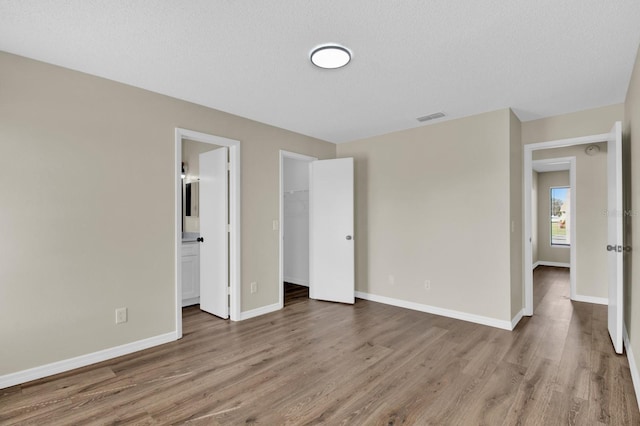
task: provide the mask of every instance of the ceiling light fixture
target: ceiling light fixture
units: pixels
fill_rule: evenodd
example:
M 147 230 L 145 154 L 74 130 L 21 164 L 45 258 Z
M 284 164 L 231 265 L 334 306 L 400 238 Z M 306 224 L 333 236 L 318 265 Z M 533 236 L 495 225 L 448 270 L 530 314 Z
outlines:
M 348 64 L 351 59 L 351 52 L 345 47 L 335 44 L 320 45 L 311 51 L 310 58 L 311 62 L 318 67 L 326 69 L 333 69 L 340 68 Z

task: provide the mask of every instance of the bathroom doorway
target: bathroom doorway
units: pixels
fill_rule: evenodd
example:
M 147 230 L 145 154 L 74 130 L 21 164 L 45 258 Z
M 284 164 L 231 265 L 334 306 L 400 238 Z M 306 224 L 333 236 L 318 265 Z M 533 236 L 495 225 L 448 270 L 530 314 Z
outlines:
M 197 278 L 199 286 L 199 293 L 196 298 L 194 291 L 186 304 L 199 303 L 201 309 L 223 318 L 239 319 L 240 313 L 240 154 L 240 142 L 218 136 L 176 128 L 175 142 L 176 152 L 176 188 L 175 193 L 176 229 L 175 271 L 176 328 L 178 336 L 182 336 L 183 281 L 191 279 L 191 291 Z M 186 183 L 190 184 L 189 216 L 185 216 L 187 208 Z M 194 266 L 197 255 L 198 267 Z

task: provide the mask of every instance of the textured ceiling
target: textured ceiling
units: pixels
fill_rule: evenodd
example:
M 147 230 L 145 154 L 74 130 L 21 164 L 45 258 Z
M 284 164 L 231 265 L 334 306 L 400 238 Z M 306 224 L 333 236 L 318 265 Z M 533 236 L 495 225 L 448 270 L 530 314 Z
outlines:
M 424 125 L 415 118 L 440 111 L 450 119 L 512 106 L 522 121 L 623 102 L 640 39 L 640 0 L 486 0 L 482 1 L 440 0 L 233 0 L 116 1 L 110 0 L 0 0 L 0 50 L 44 61 L 154 91 L 337 143 Z M 318 70 L 307 58 L 312 47 L 329 42 L 344 44 L 354 52 L 350 65 L 338 70 Z

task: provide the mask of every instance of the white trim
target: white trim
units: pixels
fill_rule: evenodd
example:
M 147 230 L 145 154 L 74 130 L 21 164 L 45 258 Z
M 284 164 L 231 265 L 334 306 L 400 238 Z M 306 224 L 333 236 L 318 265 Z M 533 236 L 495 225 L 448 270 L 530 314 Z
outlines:
M 371 301 L 399 307 L 461 320 L 507 330 L 512 330 L 512 322 L 468 313 L 413 302 L 357 291 L 355 291 L 355 297 Z
M 533 270 L 534 268 L 538 266 L 560 267 L 567 268 L 571 268 L 571 263 L 557 262 L 539 261 L 534 264 Z
M 570 161 L 570 198 L 570 272 L 570 298 L 575 299 L 577 292 L 577 244 L 576 246 L 578 229 L 577 216 L 577 161 L 575 155 Z
M 242 312 L 240 314 L 239 320 L 241 321 L 274 312 L 282 309 L 279 303 L 269 305 L 265 306 L 251 310 Z
M 241 308 L 241 211 L 241 184 L 240 141 L 181 128 L 175 128 L 176 164 L 175 174 L 176 181 L 174 215 L 176 213 L 175 246 L 175 266 L 176 274 L 175 278 L 176 330 L 178 337 L 182 338 L 182 312 L 181 289 L 181 248 L 182 244 L 181 231 L 181 201 L 180 197 L 181 187 L 180 175 L 182 158 L 182 138 L 221 146 L 229 147 L 229 162 L 230 166 L 229 183 L 229 266 L 230 320 L 235 321 L 240 320 Z
M 623 338 L 625 349 L 626 349 L 629 366 L 637 402 L 639 408 L 640 410 L 640 375 L 637 364 L 636 364 L 634 355 L 626 328 L 626 324 L 623 323 Z
M 89 365 L 104 361 L 174 341 L 179 338 L 176 332 L 171 332 L 160 335 L 114 347 L 83 355 L 9 374 L 0 377 L 0 389 L 24 383 Z
M 594 303 L 592 304 L 608 305 L 608 298 L 580 295 L 576 294 L 575 296 L 571 298 L 571 300 L 579 302 Z
M 281 310 L 284 306 L 284 280 L 297 284 L 299 283 L 288 279 L 285 279 L 284 275 L 284 250 L 283 246 L 284 210 L 284 181 L 283 183 L 284 175 L 284 158 L 289 158 L 308 162 L 317 161 L 316 157 L 306 155 L 283 150 L 279 150 L 279 155 L 279 233 L 279 258 L 278 305 Z M 305 284 L 300 283 L 300 285 L 310 286 L 308 282 Z
M 565 147 L 569 146 L 605 142 L 609 139 L 610 133 L 595 135 L 529 144 L 524 145 L 524 212 L 524 236 L 523 240 L 524 250 L 524 271 L 525 277 L 524 281 L 525 315 L 529 316 L 533 315 L 534 308 L 533 303 L 532 226 L 532 204 L 531 195 L 532 191 L 533 151 L 544 149 Z M 570 253 L 570 265 L 571 298 L 576 297 L 576 268 L 577 262 L 575 246 L 577 230 L 575 217 L 576 213 L 576 193 L 575 189 L 576 181 L 576 166 L 575 157 L 569 157 L 573 159 L 570 170 L 571 200 L 572 205 L 571 214 L 571 223 L 572 229 L 570 242 L 572 249 Z
M 183 309 L 185 307 L 194 305 L 199 304 L 199 297 L 195 297 L 193 298 L 183 299 L 182 301 L 182 305 Z
M 511 323 L 511 330 L 515 329 L 515 328 L 520 321 L 523 317 L 525 312 L 524 308 L 521 310 L 512 318 Z
M 286 275 L 283 279 L 284 282 L 288 282 L 289 283 L 307 287 L 309 287 L 309 280 L 293 278 L 294 277 L 286 277 Z
M 174 204 L 175 225 L 174 234 L 176 242 L 174 249 L 175 274 L 174 276 L 175 288 L 174 292 L 175 304 L 175 331 L 178 339 L 182 338 L 182 240 L 182 181 L 181 177 L 182 167 L 182 138 L 177 129 L 175 130 L 175 156 L 176 160 L 174 174 L 175 181 L 174 200 Z

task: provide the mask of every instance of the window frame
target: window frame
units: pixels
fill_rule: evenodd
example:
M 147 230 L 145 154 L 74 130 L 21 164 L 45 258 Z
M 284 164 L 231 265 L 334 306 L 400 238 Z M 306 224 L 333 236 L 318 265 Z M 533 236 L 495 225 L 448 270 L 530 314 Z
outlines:
M 573 207 L 571 204 L 572 199 L 571 194 L 571 185 L 560 185 L 558 186 L 551 186 L 549 189 L 549 210 L 548 214 L 549 232 L 549 241 L 551 247 L 564 247 L 571 248 L 571 215 L 567 214 L 565 220 L 568 220 L 570 225 L 569 227 L 569 231 L 566 236 L 566 243 L 554 243 L 553 232 L 553 223 L 552 219 L 554 216 L 552 215 L 553 203 L 553 191 L 557 189 L 564 189 L 568 191 L 567 198 L 566 196 L 565 202 L 569 204 L 569 208 L 572 209 Z

